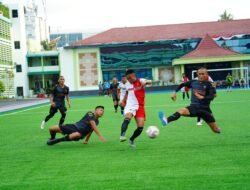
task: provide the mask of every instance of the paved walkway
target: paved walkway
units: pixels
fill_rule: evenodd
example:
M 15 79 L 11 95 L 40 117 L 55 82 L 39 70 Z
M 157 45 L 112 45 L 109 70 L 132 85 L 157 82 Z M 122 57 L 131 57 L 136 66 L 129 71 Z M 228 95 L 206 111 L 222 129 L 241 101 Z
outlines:
M 6 100 L 0 100 L 0 114 L 6 112 L 19 109 L 33 106 L 42 104 L 50 102 L 49 101 L 49 99 L 45 98 L 47 99 L 31 98 L 33 99 L 28 99 Z

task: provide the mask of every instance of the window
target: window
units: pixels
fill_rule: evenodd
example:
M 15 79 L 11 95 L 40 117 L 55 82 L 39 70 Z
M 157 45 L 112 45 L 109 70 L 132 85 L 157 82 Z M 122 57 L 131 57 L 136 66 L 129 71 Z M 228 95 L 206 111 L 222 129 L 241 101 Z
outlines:
M 18 10 L 12 10 L 12 18 L 18 18 Z
M 16 72 L 22 72 L 22 65 L 16 65 Z
M 15 41 L 14 44 L 14 48 L 16 49 L 20 49 L 20 41 Z

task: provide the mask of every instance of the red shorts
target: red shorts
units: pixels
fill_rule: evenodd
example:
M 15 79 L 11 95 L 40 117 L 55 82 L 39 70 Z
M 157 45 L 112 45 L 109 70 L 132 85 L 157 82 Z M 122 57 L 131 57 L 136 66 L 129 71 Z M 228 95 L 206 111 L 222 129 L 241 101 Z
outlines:
M 146 119 L 146 115 L 144 105 L 143 106 L 139 105 L 139 107 L 137 111 L 136 112 L 135 118 L 142 118 Z
M 185 87 L 185 92 L 188 92 L 189 90 L 189 88 L 187 87 Z

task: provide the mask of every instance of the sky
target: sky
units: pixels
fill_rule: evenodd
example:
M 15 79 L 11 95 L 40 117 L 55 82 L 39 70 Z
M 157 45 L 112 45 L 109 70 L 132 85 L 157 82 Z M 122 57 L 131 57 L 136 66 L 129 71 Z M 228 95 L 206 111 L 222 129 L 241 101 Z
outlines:
M 226 10 L 233 15 L 234 19 L 241 19 L 250 18 L 250 13 L 249 9 L 250 5 L 250 0 L 35 0 L 39 5 L 41 15 L 42 13 L 42 1 L 46 1 L 46 12 L 48 23 L 52 30 L 57 31 L 71 31 L 94 32 L 104 31 L 111 28 L 122 27 L 158 25 L 197 22 L 212 21 L 217 21 L 220 15 Z M 14 0 L 2 0 L 9 2 Z

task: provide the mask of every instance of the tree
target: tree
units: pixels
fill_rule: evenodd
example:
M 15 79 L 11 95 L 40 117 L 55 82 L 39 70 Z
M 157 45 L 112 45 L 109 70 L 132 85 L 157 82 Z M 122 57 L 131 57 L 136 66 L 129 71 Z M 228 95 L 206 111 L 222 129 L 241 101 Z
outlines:
M 227 13 L 226 9 L 223 14 L 220 15 L 220 17 L 219 21 L 224 21 L 233 20 L 233 15 L 229 13 Z
M 1 80 L 0 83 L 0 94 L 4 92 L 5 90 L 5 86 L 3 82 Z

